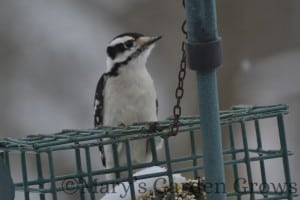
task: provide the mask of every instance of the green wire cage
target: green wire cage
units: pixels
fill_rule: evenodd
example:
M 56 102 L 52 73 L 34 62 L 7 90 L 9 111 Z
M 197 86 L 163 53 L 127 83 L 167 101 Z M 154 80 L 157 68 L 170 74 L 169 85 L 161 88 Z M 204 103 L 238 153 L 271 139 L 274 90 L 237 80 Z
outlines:
M 125 181 L 129 183 L 131 199 L 136 199 L 133 183 L 137 180 L 152 177 L 158 177 L 165 176 L 169 177 L 171 192 L 174 187 L 172 174 L 181 173 L 190 178 L 195 178 L 203 175 L 203 155 L 199 149 L 200 134 L 199 127 L 201 120 L 198 116 L 180 118 L 179 136 L 187 137 L 189 153 L 181 156 L 174 156 L 169 151 L 173 148 L 169 141 L 177 137 L 169 137 L 169 132 L 173 119 L 158 122 L 160 129 L 154 132 L 149 129 L 149 123 L 141 123 L 128 127 L 102 127 L 90 130 L 65 130 L 59 133 L 43 135 L 32 135 L 22 139 L 7 138 L 0 141 L 0 156 L 8 167 L 13 178 L 16 192 L 21 194 L 22 199 L 29 200 L 34 198 L 43 200 L 48 199 L 58 200 L 61 193 L 71 194 L 76 193 L 78 199 L 97 199 L 97 194 L 91 191 L 91 187 L 100 187 L 106 184 L 119 183 Z M 218 192 L 226 192 L 228 199 L 292 199 L 296 194 L 291 179 L 288 158 L 291 154 L 287 149 L 284 126 L 284 115 L 288 113 L 286 104 L 260 107 L 244 106 L 236 106 L 229 110 L 219 112 L 222 131 L 222 135 L 225 141 L 223 152 L 226 171 L 226 174 L 231 174 L 233 178 L 222 185 Z M 126 148 L 127 166 L 117 166 L 112 169 L 101 169 L 99 157 L 91 158 L 91 152 L 98 151 L 99 144 L 116 146 L 117 143 L 124 143 Z M 149 163 L 137 164 L 131 163 L 130 154 L 130 141 L 144 139 L 148 137 L 151 141 L 153 161 Z M 268 185 L 271 177 L 268 177 L 268 162 L 279 159 L 283 169 L 282 190 L 278 191 Z M 57 157 L 63 153 L 68 152 L 68 160 L 73 160 L 74 168 L 65 172 L 56 172 Z M 132 171 L 151 166 L 164 166 L 168 169 L 164 172 L 135 176 Z M 275 149 L 265 149 L 262 138 L 266 133 L 273 139 L 278 138 L 280 145 Z M 154 138 L 164 138 L 163 157 L 158 156 L 155 146 Z M 264 132 L 261 128 L 266 122 L 272 120 L 276 126 L 276 130 L 269 132 Z M 115 173 L 118 178 L 114 180 L 94 179 L 107 173 Z M 260 180 L 254 179 L 254 165 L 258 170 Z M 254 138 L 255 145 L 251 145 L 248 137 Z M 100 142 L 98 138 L 112 138 L 104 142 Z M 15 180 L 16 175 L 22 176 L 19 182 Z M 127 176 L 120 176 L 121 172 L 126 172 Z M 256 181 L 261 185 L 251 186 Z M 96 158 L 98 164 L 93 164 Z

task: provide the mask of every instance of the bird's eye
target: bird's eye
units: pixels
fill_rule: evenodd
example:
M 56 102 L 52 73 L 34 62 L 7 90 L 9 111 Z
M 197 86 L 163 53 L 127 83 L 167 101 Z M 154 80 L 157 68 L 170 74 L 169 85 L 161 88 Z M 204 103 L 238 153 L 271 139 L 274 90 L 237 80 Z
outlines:
M 133 41 L 131 40 L 129 40 L 125 42 L 125 47 L 127 48 L 131 48 L 133 45 Z

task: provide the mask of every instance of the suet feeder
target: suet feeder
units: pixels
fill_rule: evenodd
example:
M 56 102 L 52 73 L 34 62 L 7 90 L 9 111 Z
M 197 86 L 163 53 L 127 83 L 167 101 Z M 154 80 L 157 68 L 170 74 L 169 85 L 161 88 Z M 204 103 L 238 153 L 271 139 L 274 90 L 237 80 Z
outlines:
M 168 137 L 170 126 L 174 123 L 172 119 L 158 122 L 161 130 L 153 133 L 149 131 L 149 123 L 142 123 L 127 127 L 102 127 L 98 129 L 84 130 L 65 130 L 59 133 L 43 135 L 34 135 L 21 139 L 6 138 L 0 141 L 0 155 L 9 170 L 3 173 L 10 173 L 13 178 L 19 173 L 23 177 L 18 181 L 14 180 L 15 192 L 22 195 L 24 200 L 37 199 L 59 199 L 59 193 L 72 194 L 77 191 L 80 200 L 89 199 L 96 199 L 96 193 L 92 190 L 107 184 L 116 184 L 124 181 L 129 183 L 132 199 L 136 199 L 133 183 L 137 180 L 148 178 L 167 176 L 171 185 L 173 182 L 173 174 L 181 173 L 188 174 L 192 177 L 197 178 L 204 173 L 205 166 L 203 161 L 205 156 L 197 147 L 200 141 L 199 137 L 203 137 L 199 131 L 203 119 L 198 116 L 185 116 L 180 118 L 180 128 L 178 134 L 189 138 L 189 151 L 188 155 L 178 157 L 171 155 L 169 140 L 174 137 Z M 274 105 L 260 107 L 242 106 L 234 107 L 229 110 L 219 112 L 223 139 L 229 141 L 227 146 L 223 148 L 224 166 L 233 178 L 231 180 L 241 180 L 236 182 L 209 182 L 205 179 L 206 184 L 214 183 L 217 188 L 217 193 L 222 193 L 230 199 L 291 199 L 296 196 L 291 179 L 288 158 L 291 153 L 287 149 L 284 126 L 284 117 L 287 112 L 287 105 Z M 120 166 L 110 169 L 93 168 L 91 152 L 98 151 L 99 138 L 113 138 L 101 144 L 106 145 L 120 143 L 125 143 L 128 159 L 127 166 Z M 153 162 L 134 165 L 130 159 L 130 141 L 147 138 L 152 139 L 152 145 L 156 137 L 162 137 L 164 141 L 164 158 L 159 158 L 153 145 L 152 148 Z M 276 191 L 267 185 L 272 177 L 268 177 L 268 163 L 280 159 L 281 166 L 275 166 L 282 169 L 283 178 L 281 182 L 287 184 L 282 191 Z M 55 171 L 59 161 L 57 156 L 68 151 L 68 160 L 72 160 L 75 165 L 73 170 L 63 173 Z M 167 171 L 151 174 L 134 176 L 132 171 L 153 166 L 165 166 Z M 278 138 L 280 145 L 275 149 L 266 149 L 262 137 L 265 133 L 274 139 Z M 115 180 L 95 179 L 95 177 L 109 173 L 120 174 L 124 172 L 128 173 L 126 177 L 120 177 Z M 274 132 L 264 132 L 262 128 L 267 120 L 272 120 L 275 127 Z M 251 188 L 249 184 L 257 181 L 265 186 Z M 253 165 L 260 175 L 260 181 L 254 178 Z M 226 186 L 234 186 L 231 191 L 225 191 Z M 255 138 L 255 145 L 249 141 L 249 137 Z M 127 135 L 131 137 L 120 138 Z M 211 186 L 209 191 L 213 192 Z

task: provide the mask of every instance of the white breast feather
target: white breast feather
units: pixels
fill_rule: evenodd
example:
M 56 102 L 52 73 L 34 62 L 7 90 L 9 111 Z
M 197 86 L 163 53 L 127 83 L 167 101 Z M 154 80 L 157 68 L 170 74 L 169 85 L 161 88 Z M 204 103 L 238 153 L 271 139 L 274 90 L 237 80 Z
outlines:
M 119 76 L 113 77 L 108 80 L 106 84 L 104 96 L 104 125 L 108 125 L 117 126 L 121 124 L 128 125 L 132 124 L 133 122 L 146 121 L 157 121 L 156 110 L 156 94 L 153 81 L 151 77 L 145 68 L 140 68 L 133 70 L 124 69 Z

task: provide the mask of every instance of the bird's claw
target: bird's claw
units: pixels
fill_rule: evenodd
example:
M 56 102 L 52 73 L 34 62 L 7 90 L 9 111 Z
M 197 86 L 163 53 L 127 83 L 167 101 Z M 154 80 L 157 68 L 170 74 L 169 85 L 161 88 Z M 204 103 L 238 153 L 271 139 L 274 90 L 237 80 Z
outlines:
M 149 126 L 148 130 L 150 133 L 159 132 L 163 130 L 163 129 L 158 122 L 151 122 L 150 124 L 149 122 Z

